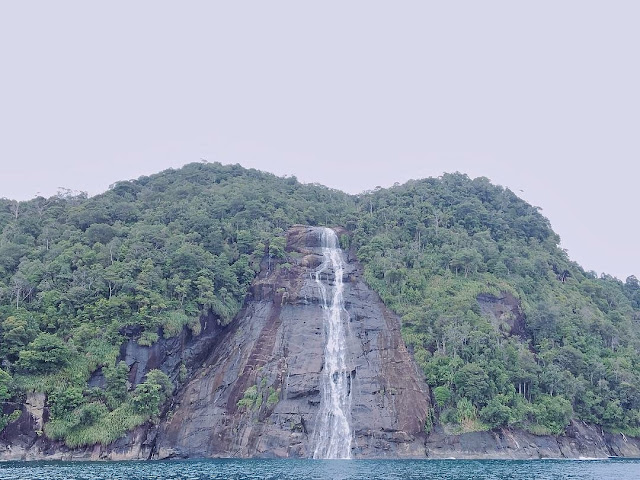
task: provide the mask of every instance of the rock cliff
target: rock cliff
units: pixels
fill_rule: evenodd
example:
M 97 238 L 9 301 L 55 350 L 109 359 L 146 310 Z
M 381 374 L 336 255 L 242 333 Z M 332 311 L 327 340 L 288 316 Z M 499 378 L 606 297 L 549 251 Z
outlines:
M 296 227 L 289 231 L 287 246 L 288 261 L 265 266 L 253 287 L 252 297 L 216 349 L 179 395 L 166 423 L 160 427 L 154 458 L 206 456 L 255 456 L 306 457 L 310 455 L 310 445 L 320 401 L 320 378 L 323 362 L 324 334 L 320 292 L 312 274 L 321 261 L 319 230 L 308 227 Z M 397 318 L 387 311 L 375 293 L 364 284 L 360 267 L 355 261 L 345 263 L 344 280 L 344 300 L 348 314 L 347 357 L 351 372 L 353 457 L 418 457 L 424 455 L 424 424 L 429 404 L 427 391 L 402 341 Z
M 187 328 L 177 337 L 161 340 L 149 348 L 130 342 L 123 346 L 120 357 L 130 366 L 130 382 L 135 386 L 151 368 L 161 368 L 180 386 L 158 423 L 142 425 L 113 444 L 72 450 L 42 435 L 42 426 L 49 416 L 43 394 L 30 394 L 22 409 L 22 416 L 0 434 L 0 460 L 73 459 L 154 459 L 200 457 L 309 457 L 312 453 L 312 441 L 321 399 L 324 338 L 323 315 L 320 292 L 313 274 L 322 261 L 319 228 L 295 226 L 287 234 L 286 258 L 265 261 L 242 311 L 230 325 L 221 328 L 213 317 L 201 318 L 201 334 L 194 337 Z M 348 314 L 347 361 L 350 369 L 351 399 L 352 457 L 357 458 L 565 458 L 620 456 L 640 457 L 640 440 L 603 432 L 599 428 L 574 421 L 563 436 L 537 436 L 521 431 L 507 429 L 449 436 L 438 426 L 426 437 L 424 427 L 430 404 L 427 388 L 401 338 L 399 319 L 385 308 L 378 296 L 364 282 L 362 268 L 347 252 L 344 267 L 344 303 Z M 519 335 L 524 321 L 516 300 L 508 296 L 501 298 L 486 295 L 478 298 L 481 309 L 501 328 Z M 99 387 L 103 380 L 99 371 L 89 382 Z M 186 368 L 187 381 L 179 382 L 180 370 Z M 324 280 L 333 282 L 330 272 Z
M 188 457 L 308 457 L 320 403 L 320 377 L 322 373 L 324 341 L 321 295 L 313 274 L 322 259 L 319 228 L 296 226 L 287 233 L 286 259 L 265 260 L 243 309 L 227 328 L 218 327 L 214 319 L 202 319 L 202 334 L 195 338 L 186 331 L 176 339 L 162 340 L 151 347 L 142 347 L 132 342 L 123 346 L 121 357 L 130 366 L 130 381 L 135 386 L 149 369 L 160 368 L 176 380 L 180 365 L 186 365 L 189 379 L 177 392 L 158 425 L 144 425 L 111 445 L 72 450 L 37 433 L 29 412 L 23 412 L 24 419 L 6 430 L 0 440 L 0 459 L 134 459 Z M 361 266 L 354 259 L 344 258 L 344 303 L 348 314 L 347 357 L 351 382 L 351 427 L 353 432 L 352 455 L 356 457 L 424 457 L 424 424 L 429 406 L 428 392 L 401 338 L 399 321 L 363 282 Z M 90 381 L 98 387 L 102 381 L 98 374 Z M 325 281 L 333 281 L 329 272 Z

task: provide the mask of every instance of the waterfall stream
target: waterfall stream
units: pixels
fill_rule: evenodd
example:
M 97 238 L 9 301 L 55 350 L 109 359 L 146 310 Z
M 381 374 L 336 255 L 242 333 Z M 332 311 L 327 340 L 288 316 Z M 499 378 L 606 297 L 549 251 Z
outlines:
M 323 369 L 321 373 L 321 398 L 320 407 L 314 431 L 313 458 L 322 459 L 346 459 L 351 458 L 352 433 L 350 424 L 351 408 L 351 376 L 346 360 L 346 338 L 347 332 L 344 323 L 347 317 L 343 297 L 343 280 L 344 262 L 336 233 L 331 228 L 323 228 L 321 232 L 321 241 L 323 261 L 315 273 L 315 280 L 321 292 L 324 323 L 325 340 Z M 334 284 L 332 289 L 329 281 L 332 270 L 334 275 Z

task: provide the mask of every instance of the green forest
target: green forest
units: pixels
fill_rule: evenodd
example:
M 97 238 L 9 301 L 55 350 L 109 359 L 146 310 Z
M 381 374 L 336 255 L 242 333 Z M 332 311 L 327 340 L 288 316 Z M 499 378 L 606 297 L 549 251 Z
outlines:
M 293 224 L 340 226 L 349 231 L 340 240 L 364 264 L 366 281 L 401 319 L 403 335 L 430 388 L 434 406 L 424 426 L 427 432 L 438 422 L 454 433 L 511 426 L 539 434 L 561 434 L 573 418 L 597 424 L 610 431 L 640 436 L 640 284 L 633 275 L 624 281 L 586 271 L 569 259 L 547 221 L 536 208 L 488 180 L 454 173 L 354 195 L 234 165 L 195 163 L 179 169 L 114 184 L 106 193 L 92 197 L 63 190 L 52 198 L 38 197 L 24 203 L 0 198 L 0 401 L 5 405 L 0 416 L 0 429 L 14 420 L 29 391 L 45 392 L 50 416 L 43 433 L 72 447 L 112 442 L 137 425 L 156 420 L 183 378 L 171 378 L 161 370 L 151 370 L 139 385 L 129 385 L 129 371 L 120 354 L 122 344 L 132 339 L 143 346 L 176 336 L 186 328 L 198 336 L 203 315 L 213 314 L 223 327 L 234 320 L 264 259 L 286 260 L 285 234 Z M 510 297 L 518 307 L 498 317 L 484 313 L 481 300 Z M 99 369 L 105 377 L 105 388 L 89 387 L 88 379 Z

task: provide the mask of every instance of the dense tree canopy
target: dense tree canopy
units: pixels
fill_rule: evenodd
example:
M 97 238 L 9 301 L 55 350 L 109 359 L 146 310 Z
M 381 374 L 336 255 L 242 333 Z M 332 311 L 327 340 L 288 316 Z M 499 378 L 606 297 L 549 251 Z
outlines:
M 358 221 L 351 224 L 358 256 L 366 265 L 366 280 L 379 292 L 384 302 L 402 316 L 404 336 L 434 393 L 436 414 L 444 424 L 451 424 L 462 430 L 514 425 L 536 432 L 561 433 L 572 417 L 602 425 L 605 429 L 640 434 L 640 337 L 637 332 L 640 320 L 638 280 L 631 276 L 624 283 L 608 275 L 597 278 L 568 259 L 566 252 L 558 247 L 559 239 L 538 209 L 527 204 L 510 191 L 490 184 L 486 178 L 470 179 L 462 174 L 447 174 L 440 178 L 413 182 L 360 196 Z M 509 295 L 517 300 L 519 311 L 505 311 L 498 317 L 482 310 L 480 300 L 488 294 L 498 299 Z
M 355 202 L 346 194 L 316 185 L 302 185 L 293 177 L 284 179 L 259 171 L 217 164 L 192 164 L 183 168 L 113 185 L 107 193 L 92 198 L 63 191 L 52 199 L 39 197 L 26 203 L 0 199 L 0 358 L 8 370 L 0 375 L 0 401 L 6 398 L 9 387 L 16 398 L 28 390 L 45 390 L 54 417 L 44 432 L 55 438 L 64 438 L 70 446 L 117 439 L 124 431 L 157 414 L 171 390 L 156 374 L 136 386 L 127 385 L 128 368 L 118 359 L 121 344 L 132 338 L 143 346 L 180 333 L 185 326 L 198 335 L 201 315 L 213 313 L 222 325 L 231 321 L 240 307 L 263 258 L 284 255 L 284 231 L 292 224 L 337 224 Z M 95 371 L 101 371 L 106 380 L 106 390 L 88 388 L 87 381 Z
M 471 179 L 461 174 L 450 174 L 353 196 L 321 186 L 300 184 L 295 177 L 281 178 L 262 172 L 217 164 L 196 164 L 113 185 L 106 193 L 90 198 L 64 191 L 52 198 L 39 197 L 24 203 L 0 198 L 0 401 L 18 400 L 29 390 L 45 391 L 52 418 L 44 433 L 71 446 L 116 440 L 125 430 L 157 417 L 175 385 L 160 371 L 150 371 L 139 385 L 128 384 L 128 366 L 120 361 L 120 346 L 130 338 L 145 346 L 176 335 L 186 328 L 199 335 L 201 314 L 213 314 L 223 326 L 234 319 L 263 260 L 285 257 L 284 233 L 292 224 L 343 225 L 351 233 L 340 240 L 364 263 L 366 280 L 402 319 L 404 336 L 434 394 L 434 418 L 458 431 L 514 425 L 539 433 L 563 431 L 571 417 L 593 422 L 613 431 L 640 434 L 640 343 L 636 328 L 640 319 L 640 284 L 634 276 L 623 282 L 606 275 L 599 278 L 576 265 L 558 245 L 559 239 L 538 210 L 484 178 Z M 513 298 L 518 307 L 497 316 L 483 311 L 482 298 Z M 103 387 L 89 387 L 88 379 L 99 370 L 105 379 Z

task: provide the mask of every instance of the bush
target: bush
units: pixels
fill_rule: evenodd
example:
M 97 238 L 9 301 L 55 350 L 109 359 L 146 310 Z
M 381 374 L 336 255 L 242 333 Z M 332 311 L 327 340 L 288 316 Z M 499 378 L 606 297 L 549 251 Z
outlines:
M 81 406 L 81 407 L 74 412 L 74 416 L 78 417 L 78 424 L 83 427 L 90 426 L 94 424 L 101 418 L 108 413 L 107 407 L 103 404 L 98 402 L 93 402 Z
M 63 440 L 67 446 L 73 448 L 100 443 L 104 445 L 110 444 L 122 436 L 128 431 L 144 423 L 149 417 L 135 413 L 131 403 L 127 402 L 111 412 L 106 414 L 106 410 L 97 405 L 88 407 L 82 415 L 93 423 L 88 425 L 79 423 L 75 415 L 69 415 L 62 419 L 55 419 L 45 424 L 45 432 L 47 436 L 55 440 Z
M 162 320 L 163 336 L 165 338 L 170 338 L 178 335 L 182 330 L 190 321 L 190 317 L 189 317 L 182 311 L 176 310 L 174 311 L 166 312 L 163 316 Z
M 430 407 L 427 412 L 427 413 L 424 424 L 424 433 L 429 434 L 432 430 L 434 426 L 435 422 L 435 417 L 433 408 Z
M 14 410 L 11 414 L 7 415 L 0 414 L 0 432 L 10 423 L 15 421 L 19 418 L 21 414 L 21 410 L 19 408 L 18 410 Z
M 279 401 L 279 399 L 280 389 L 273 389 L 271 386 L 269 389 L 269 395 L 267 401 L 267 405 L 270 406 L 276 405 Z
M 477 412 L 476 408 L 469 399 L 465 398 L 461 398 L 457 403 L 456 414 L 456 419 L 458 423 L 462 424 L 466 422 L 471 422 L 477 420 Z
M 138 344 L 142 346 L 151 346 L 159 340 L 159 336 L 157 331 L 148 330 L 144 330 L 137 341 Z
M 239 408 L 256 409 L 260 408 L 262 401 L 262 395 L 258 391 L 257 385 L 253 385 L 246 390 L 243 396 L 243 398 L 238 401 L 237 405 Z
M 453 378 L 457 393 L 469 399 L 475 405 L 481 406 L 486 404 L 491 396 L 491 388 L 488 375 L 480 365 L 473 363 L 468 363 L 455 373 Z

